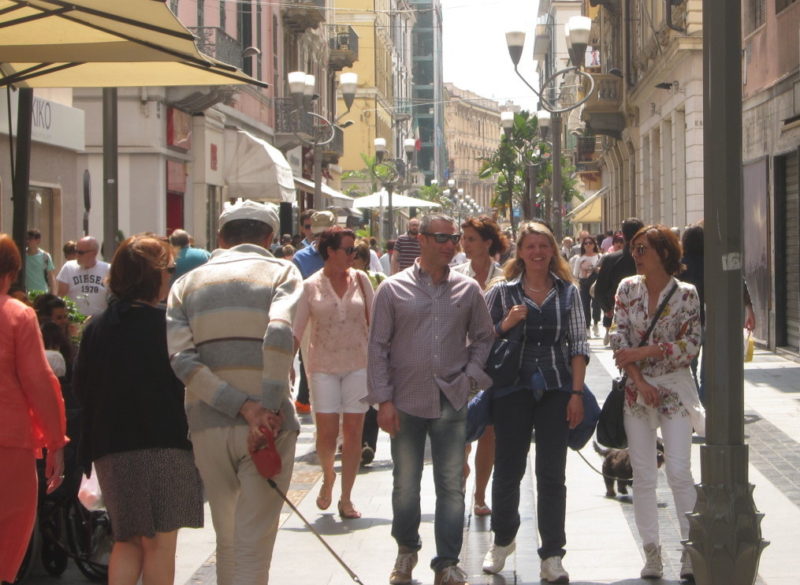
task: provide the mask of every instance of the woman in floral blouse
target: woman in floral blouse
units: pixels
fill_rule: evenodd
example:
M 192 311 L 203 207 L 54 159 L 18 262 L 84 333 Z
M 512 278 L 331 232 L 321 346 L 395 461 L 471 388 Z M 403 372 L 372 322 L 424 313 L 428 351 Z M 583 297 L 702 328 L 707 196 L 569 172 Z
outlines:
M 666 226 L 652 225 L 641 229 L 632 239 L 631 248 L 637 268 L 637 275 L 622 280 L 617 291 L 611 343 L 617 365 L 627 373 L 624 419 L 633 471 L 634 509 L 636 524 L 644 546 L 646 561 L 641 578 L 662 578 L 663 570 L 660 551 L 656 493 L 657 478 L 656 431 L 660 425 L 664 444 L 666 472 L 675 503 L 682 538 L 687 540 L 689 529 L 686 513 L 693 511 L 696 497 L 690 462 L 692 429 L 704 433 L 704 416 L 689 366 L 700 349 L 700 305 L 695 287 L 674 277 L 680 270 L 681 247 L 677 238 Z M 675 288 L 644 346 L 639 346 L 661 302 L 672 292 Z M 688 552 L 683 551 L 680 577 L 685 580 L 694 576 Z

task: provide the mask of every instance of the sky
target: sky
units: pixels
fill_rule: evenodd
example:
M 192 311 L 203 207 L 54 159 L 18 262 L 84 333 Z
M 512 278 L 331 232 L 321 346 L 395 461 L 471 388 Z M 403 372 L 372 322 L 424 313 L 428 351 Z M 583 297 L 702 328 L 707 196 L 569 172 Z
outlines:
M 535 74 L 535 63 L 532 58 L 533 44 L 533 33 L 537 19 L 538 0 L 441 0 L 443 11 L 443 49 L 444 81 L 452 83 L 458 87 L 495 100 L 502 104 L 509 99 L 526 109 L 534 109 L 537 99 L 515 74 L 505 40 L 505 32 L 512 30 L 525 30 L 527 36 L 519 70 L 534 87 L 538 86 Z

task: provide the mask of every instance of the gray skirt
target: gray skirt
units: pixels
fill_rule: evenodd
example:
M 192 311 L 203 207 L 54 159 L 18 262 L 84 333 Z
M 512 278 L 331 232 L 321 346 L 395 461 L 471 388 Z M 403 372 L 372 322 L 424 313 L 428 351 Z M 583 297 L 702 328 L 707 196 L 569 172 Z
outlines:
M 202 486 L 199 474 L 195 466 L 192 451 L 173 448 L 153 448 L 109 454 L 98 459 L 94 463 L 104 502 L 109 515 L 115 541 L 125 541 L 138 536 L 153 538 L 156 533 L 166 533 L 185 527 L 198 528 L 203 526 L 203 509 Z

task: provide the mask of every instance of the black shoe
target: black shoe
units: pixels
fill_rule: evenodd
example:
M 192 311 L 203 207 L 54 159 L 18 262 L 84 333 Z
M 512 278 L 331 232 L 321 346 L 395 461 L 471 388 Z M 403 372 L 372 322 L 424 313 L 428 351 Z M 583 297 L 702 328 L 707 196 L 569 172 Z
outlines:
M 362 447 L 361 460 L 361 465 L 364 466 L 368 465 L 374 460 L 375 452 L 373 448 L 366 444 Z

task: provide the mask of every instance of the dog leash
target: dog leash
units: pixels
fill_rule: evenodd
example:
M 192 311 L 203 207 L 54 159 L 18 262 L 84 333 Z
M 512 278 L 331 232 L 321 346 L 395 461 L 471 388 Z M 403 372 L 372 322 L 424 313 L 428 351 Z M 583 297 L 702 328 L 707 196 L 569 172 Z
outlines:
M 316 536 L 325 547 L 344 569 L 355 583 L 363 585 L 363 583 L 356 574 L 331 547 L 291 501 L 288 498 L 285 494 L 276 484 L 273 479 L 269 478 L 266 480 L 272 488 L 276 491 L 283 500 L 304 523 L 309 530 Z

